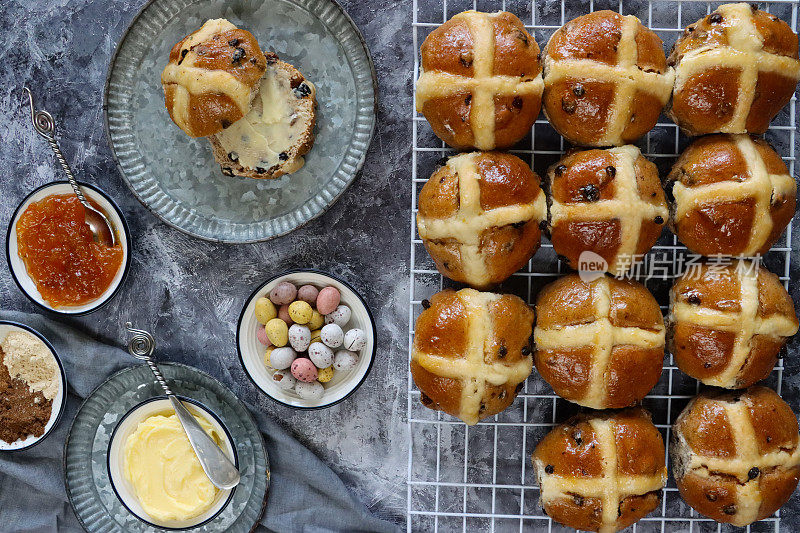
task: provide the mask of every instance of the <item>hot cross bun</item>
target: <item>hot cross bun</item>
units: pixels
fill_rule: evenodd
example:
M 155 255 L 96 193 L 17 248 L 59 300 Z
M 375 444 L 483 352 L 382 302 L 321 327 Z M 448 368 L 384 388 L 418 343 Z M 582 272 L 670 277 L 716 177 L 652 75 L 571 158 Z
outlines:
M 679 416 L 673 427 L 670 449 L 675 479 L 682 498 L 698 512 L 719 522 L 729 523 L 742 527 L 771 515 L 787 501 L 796 487 L 800 478 L 800 451 L 797 419 L 788 405 L 774 392 L 766 387 L 754 386 L 742 392 L 704 392 L 693 399 Z
M 580 414 L 557 426 L 540 441 L 533 454 L 532 461 L 540 486 L 540 501 L 546 513 L 555 521 L 578 530 L 609 533 L 623 529 L 638 521 L 656 508 L 667 479 L 664 442 L 660 433 L 651 421 L 649 414 L 640 407 L 621 411 Z
M 575 403 L 597 409 L 629 407 L 642 399 L 657 383 L 662 372 L 665 338 L 665 329 L 659 305 L 649 291 L 638 282 L 604 276 L 589 282 L 582 281 L 578 274 L 571 274 L 560 278 L 546 286 L 539 293 L 536 304 L 537 323 L 534 332 L 535 354 L 534 359 L 538 371 L 560 397 Z
M 570 153 L 548 169 L 546 176 L 548 196 L 550 237 L 556 252 L 574 269 L 580 269 L 579 260 L 582 252 L 591 251 L 601 256 L 607 263 L 608 271 L 614 274 L 623 274 L 645 253 L 655 244 L 668 217 L 668 209 L 656 166 L 642 156 L 637 146 L 628 145 L 611 149 L 595 149 Z
M 434 133 L 453 148 L 489 150 L 510 147 L 528 134 L 538 115 L 541 107 L 542 83 L 538 44 L 515 15 L 507 12 L 487 13 L 468 11 L 456 15 L 428 35 L 421 47 L 421 71 L 416 90 L 416 109 L 426 117 Z
M 423 309 L 416 322 L 411 364 L 412 378 L 420 391 L 423 405 L 459 418 L 470 425 L 502 411 L 512 403 L 532 369 L 530 342 L 534 312 L 524 301 L 514 295 L 502 295 L 468 289 L 463 289 L 457 292 L 447 289 L 436 294 L 428 301 L 423 301 Z
M 543 104 L 546 115 L 552 126 L 569 141 L 575 144 L 590 146 L 617 146 L 631 143 L 652 129 L 669 98 L 674 77 L 673 69 L 667 66 L 661 39 L 632 15 L 623 16 L 608 9 L 587 14 L 568 22 L 553 34 L 544 50 L 544 89 Z
M 791 298 L 777 277 L 754 262 L 744 260 L 726 264 L 700 263 L 689 269 L 677 280 L 670 293 L 670 310 L 668 318 L 669 346 L 677 365 L 682 371 L 706 384 L 726 388 L 745 388 L 766 377 L 772 371 L 780 351 L 789 337 L 798 331 L 798 322 Z
M 729 133 L 764 133 L 775 116 L 791 99 L 800 76 L 800 62 L 798 58 L 798 37 L 784 21 L 747 3 L 723 4 L 709 15 L 688 26 L 675 44 L 668 61 L 675 67 L 676 74 L 670 116 L 688 135 L 699 135 L 718 132 Z
M 682 153 L 666 180 L 667 191 L 671 194 L 670 227 L 687 248 L 700 255 L 740 255 L 751 256 L 765 253 L 777 240 L 794 215 L 796 200 L 796 183 L 778 154 L 762 139 L 744 135 L 713 135 L 697 139 Z
M 256 40 L 250 32 L 240 29 L 225 19 L 214 19 L 208 21 L 199 29 L 176 44 L 171 50 L 168 64 L 162 73 L 161 80 L 165 96 L 165 105 L 173 121 L 191 137 L 203 137 L 218 133 L 247 114 L 266 68 L 266 59 Z
M 432 176 L 420 191 L 417 221 L 418 233 L 440 272 L 451 279 L 482 288 L 502 282 L 526 264 L 539 247 L 541 234 L 540 224 L 546 217 L 546 202 L 539 178 L 524 161 L 513 155 L 496 152 L 472 152 L 451 157 Z

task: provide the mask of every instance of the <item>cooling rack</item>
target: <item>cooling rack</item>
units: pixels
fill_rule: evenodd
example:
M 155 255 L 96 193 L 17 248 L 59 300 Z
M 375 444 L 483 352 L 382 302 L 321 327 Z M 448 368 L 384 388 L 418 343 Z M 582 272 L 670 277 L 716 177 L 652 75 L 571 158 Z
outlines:
M 539 490 L 529 457 L 538 442 L 554 425 L 577 411 L 577 407 L 555 396 L 552 390 L 534 371 L 513 404 L 505 411 L 470 428 L 451 416 L 423 408 L 409 372 L 407 407 L 409 442 L 407 482 L 407 531 L 449 531 L 572 531 L 551 520 L 539 506 Z M 414 0 L 410 31 L 415 53 L 413 77 L 419 78 L 419 46 L 432 30 L 461 10 L 472 9 L 487 11 L 507 10 L 517 15 L 541 46 L 566 21 L 592 10 L 609 9 L 636 16 L 662 38 L 667 52 L 685 27 L 724 3 L 692 0 L 582 2 L 565 0 L 541 1 L 454 1 Z M 413 96 L 409 105 L 412 128 L 412 161 L 410 239 L 409 357 L 412 347 L 415 320 L 421 311 L 421 301 L 445 287 L 457 286 L 439 274 L 417 235 L 415 222 L 418 192 L 436 167 L 436 161 L 452 152 L 432 132 L 425 119 L 414 110 Z M 660 381 L 643 402 L 667 443 L 673 421 L 699 389 L 699 383 L 680 372 L 668 354 Z M 639 532 L 695 532 L 736 530 L 704 518 L 682 502 L 671 474 L 659 508 L 630 529 Z M 687 250 L 666 230 L 643 263 L 637 279 L 651 289 L 665 312 L 669 287 L 689 259 Z M 566 270 L 545 238 L 541 249 L 525 267 L 500 287 L 532 303 L 539 289 Z M 564 152 L 564 140 L 540 116 L 528 137 L 510 151 L 528 162 L 539 175 Z M 664 176 L 689 140 L 663 115 L 654 129 L 637 144 Z M 795 176 L 796 94 L 765 134 Z M 764 265 L 779 276 L 788 289 L 790 267 L 792 224 L 763 260 Z M 797 32 L 798 0 L 774 0 L 758 3 L 759 7 L 780 17 Z M 780 531 L 780 513 L 749 526 L 746 531 Z M 766 383 L 781 393 L 783 362 L 781 358 Z

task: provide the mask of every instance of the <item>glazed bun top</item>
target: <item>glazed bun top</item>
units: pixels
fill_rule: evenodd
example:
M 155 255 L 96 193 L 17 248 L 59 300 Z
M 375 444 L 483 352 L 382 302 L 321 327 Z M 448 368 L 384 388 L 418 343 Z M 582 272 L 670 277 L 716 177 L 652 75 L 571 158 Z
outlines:
M 242 118 L 250 109 L 253 98 L 258 89 L 260 80 L 266 69 L 266 59 L 255 38 L 250 32 L 240 29 L 225 19 L 209 20 L 199 29 L 178 42 L 171 50 L 168 64 L 162 73 L 161 80 L 165 95 L 165 104 L 173 121 L 191 137 L 202 137 L 215 134 Z

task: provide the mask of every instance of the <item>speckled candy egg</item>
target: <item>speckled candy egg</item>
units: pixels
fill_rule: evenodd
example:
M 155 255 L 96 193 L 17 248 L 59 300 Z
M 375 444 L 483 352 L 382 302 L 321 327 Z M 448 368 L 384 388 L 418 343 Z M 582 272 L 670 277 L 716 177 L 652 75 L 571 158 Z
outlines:
M 290 390 L 294 388 L 297 381 L 292 375 L 289 370 L 276 370 L 272 376 L 273 381 L 280 389 L 285 390 Z
M 317 368 L 310 359 L 304 358 L 296 358 L 291 364 L 291 374 L 298 380 L 304 382 L 312 382 L 316 380 L 318 373 Z
M 318 342 L 322 343 L 321 338 L 321 329 L 316 329 L 311 331 L 311 338 L 310 343 Z
M 309 358 L 317 368 L 325 368 L 330 366 L 333 364 L 334 356 L 333 351 L 326 345 L 320 342 L 314 342 L 309 346 L 308 351 Z
M 352 370 L 358 362 L 358 356 L 353 352 L 346 350 L 338 350 L 335 355 L 333 366 L 335 370 L 344 372 Z
M 340 303 L 340 294 L 337 288 L 328 286 L 324 288 L 320 291 L 316 301 L 316 308 L 322 315 L 326 315 L 334 311 Z
M 319 294 L 319 290 L 315 286 L 311 285 L 302 285 L 298 290 L 297 294 L 297 298 L 312 305 L 314 305 Z
M 268 339 L 274 346 L 279 347 L 285 346 L 288 342 L 288 327 L 286 323 L 279 318 L 274 318 L 266 324 L 265 328 Z
M 351 310 L 348 306 L 344 305 L 339 305 L 334 311 L 330 313 L 325 316 L 325 324 L 335 324 L 342 328 L 348 323 L 351 317 Z
M 366 346 L 367 342 L 366 333 L 361 329 L 355 328 L 347 331 L 344 335 L 344 348 L 351 351 L 358 351 L 362 349 Z
M 332 348 L 336 348 L 342 345 L 344 338 L 344 333 L 341 327 L 335 324 L 327 324 L 321 330 L 321 339 L 324 344 Z
M 270 365 L 270 356 L 272 351 L 274 351 L 275 347 L 273 346 L 268 346 L 265 352 L 264 357 L 264 364 L 269 367 Z
M 324 324 L 324 316 L 315 309 L 312 312 L 312 316 L 307 324 L 309 328 L 313 330 L 320 329 Z
M 257 339 L 262 345 L 268 346 L 272 345 L 266 333 L 265 326 L 260 324 L 257 329 L 256 335 Z
M 280 307 L 278 311 L 278 318 L 283 321 L 289 326 L 294 323 L 289 313 L 289 305 L 285 304 Z
M 292 283 L 286 282 L 279 282 L 270 292 L 269 299 L 276 305 L 283 305 L 291 303 L 295 298 L 297 294 L 297 288 Z
M 324 388 L 321 383 L 314 381 L 308 383 L 298 382 L 295 387 L 295 392 L 303 399 L 311 401 L 316 401 L 321 399 L 324 394 Z
M 269 365 L 273 368 L 279 370 L 283 370 L 288 368 L 293 365 L 293 361 L 295 361 L 297 356 L 296 352 L 291 347 L 280 347 L 273 349 L 269 355 Z
M 302 352 L 307 350 L 311 342 L 311 330 L 305 325 L 294 324 L 289 329 L 288 335 L 289 337 L 289 342 L 294 349 L 298 352 Z
M 329 367 L 322 368 L 318 370 L 318 375 L 317 380 L 321 383 L 325 383 L 330 382 L 334 375 L 334 370 L 332 366 L 327 366 Z
M 265 297 L 263 297 L 256 300 L 254 308 L 254 313 L 257 320 L 260 324 L 265 324 L 270 320 L 277 316 L 277 310 L 272 301 Z
M 311 305 L 304 301 L 298 300 L 289 304 L 288 311 L 290 317 L 293 322 L 299 324 L 306 324 L 312 319 L 313 311 Z

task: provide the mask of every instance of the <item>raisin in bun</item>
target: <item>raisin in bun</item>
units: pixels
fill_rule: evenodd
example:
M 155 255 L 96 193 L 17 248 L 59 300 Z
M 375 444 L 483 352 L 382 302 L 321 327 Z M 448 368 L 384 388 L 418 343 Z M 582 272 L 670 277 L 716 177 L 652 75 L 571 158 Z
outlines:
M 665 340 L 665 328 L 659 305 L 646 287 L 635 281 L 604 276 L 589 282 L 583 281 L 578 274 L 571 274 L 560 278 L 544 287 L 537 296 L 536 309 L 537 322 L 534 332 L 535 353 L 534 360 L 541 377 L 550 384 L 558 395 L 569 401 L 595 409 L 630 407 L 643 398 L 658 383 L 662 370 Z
M 426 117 L 434 133 L 447 144 L 457 149 L 473 149 L 487 150 L 510 147 L 528 134 L 541 109 L 542 81 L 538 45 L 515 15 L 507 12 L 487 13 L 467 11 L 456 15 L 428 35 L 421 47 L 421 72 L 416 89 L 416 109 Z
M 787 501 L 796 487 L 800 478 L 800 451 L 797 419 L 789 406 L 774 392 L 766 387 L 754 386 L 742 392 L 704 392 L 693 399 L 679 416 L 673 427 L 670 449 L 674 476 L 682 498 L 699 513 L 712 519 L 742 527 L 771 515 Z
M 567 23 L 555 32 L 545 48 L 543 57 L 544 87 L 543 105 L 545 113 L 552 126 L 569 141 L 575 144 L 589 146 L 617 146 L 631 143 L 652 129 L 669 98 L 674 77 L 674 71 L 667 66 L 661 39 L 632 15 L 623 16 L 608 9 L 581 16 Z
M 249 111 L 260 80 L 266 69 L 266 60 L 256 40 L 250 32 L 238 28 L 225 19 L 209 20 L 198 30 L 189 35 L 175 45 L 170 53 L 168 64 L 162 73 L 161 80 L 164 91 L 166 107 L 173 121 L 191 137 L 202 137 L 215 134 L 239 120 Z
M 697 139 L 682 153 L 666 180 L 666 186 L 672 197 L 670 223 L 671 228 L 684 245 L 692 251 L 705 256 L 722 254 L 752 256 L 765 253 L 777 240 L 794 215 L 796 200 L 796 183 L 779 155 L 762 139 L 744 135 L 713 135 Z
M 792 300 L 777 276 L 752 261 L 742 260 L 728 264 L 700 263 L 689 269 L 677 280 L 670 293 L 670 310 L 668 318 L 669 346 L 678 367 L 684 372 L 708 385 L 729 388 L 745 388 L 768 376 L 776 363 L 779 352 L 789 338 L 798 331 L 798 322 Z
M 447 289 L 436 294 L 428 301 L 422 302 L 425 308 L 416 321 L 413 350 L 410 366 L 413 379 L 420 392 L 423 405 L 459 418 L 470 425 L 502 411 L 512 403 L 532 369 L 529 343 L 534 319 L 534 311 L 518 297 L 464 289 L 457 292 Z
M 661 434 L 652 422 L 649 413 L 640 408 L 619 411 L 580 414 L 557 426 L 540 441 L 533 454 L 532 461 L 540 486 L 540 503 L 549 517 L 562 524 L 582 531 L 615 532 L 634 524 L 659 506 L 661 491 L 667 482 L 667 470 L 665 466 L 665 447 Z
M 800 76 L 800 62 L 798 58 L 798 37 L 785 22 L 766 12 L 758 9 L 756 4 L 739 3 L 721 5 L 715 11 L 687 27 L 675 44 L 668 61 L 675 67 L 676 76 L 671 107 L 669 114 L 686 134 L 695 135 L 719 132 L 728 133 L 764 133 L 775 116 L 791 99 Z
M 437 169 L 420 191 L 417 220 L 418 233 L 440 272 L 450 278 L 481 289 L 502 282 L 526 264 L 539 247 L 541 234 L 540 223 L 546 218 L 546 202 L 539 178 L 526 163 L 514 155 L 497 152 L 473 152 L 450 157 L 443 166 Z
M 548 193 L 550 237 L 555 250 L 572 269 L 580 269 L 579 261 L 583 252 L 591 251 L 604 259 L 609 272 L 619 275 L 628 271 L 656 242 L 668 217 L 668 209 L 656 166 L 641 155 L 638 147 L 627 145 L 619 148 L 576 151 L 569 153 L 549 169 L 546 175 L 546 189 Z

